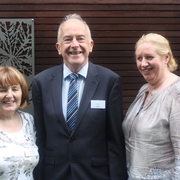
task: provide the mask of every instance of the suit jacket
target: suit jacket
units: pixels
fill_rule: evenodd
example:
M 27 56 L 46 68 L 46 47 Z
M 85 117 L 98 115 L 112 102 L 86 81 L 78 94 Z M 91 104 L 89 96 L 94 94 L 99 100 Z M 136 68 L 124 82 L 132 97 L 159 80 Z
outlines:
M 118 75 L 106 68 L 93 64 L 89 62 L 89 67 L 84 89 L 75 125 L 73 130 L 70 134 L 62 112 L 62 85 L 63 65 L 57 66 L 44 71 L 35 76 L 33 80 L 32 90 L 34 109 L 34 115 L 37 134 L 37 144 L 39 148 L 40 158 L 39 165 L 35 168 L 34 173 L 35 180 L 126 180 L 127 176 L 124 139 L 122 131 L 122 121 L 123 117 L 122 106 L 122 101 L 121 80 Z M 91 100 L 104 100 L 106 106 L 104 109 L 96 108 L 91 108 Z

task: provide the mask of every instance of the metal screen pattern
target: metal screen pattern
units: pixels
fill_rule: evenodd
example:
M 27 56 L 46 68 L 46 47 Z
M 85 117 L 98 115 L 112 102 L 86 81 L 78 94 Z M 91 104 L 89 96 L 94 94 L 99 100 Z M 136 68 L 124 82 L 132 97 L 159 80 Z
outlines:
M 29 89 L 29 95 L 30 101 L 28 107 L 24 110 L 26 111 L 32 114 L 33 114 L 33 107 L 32 102 L 31 87 L 32 79 L 34 75 L 34 20 L 32 19 L 0 19 L 0 65 L 10 65 L 16 68 L 22 73 L 23 73 L 28 83 Z

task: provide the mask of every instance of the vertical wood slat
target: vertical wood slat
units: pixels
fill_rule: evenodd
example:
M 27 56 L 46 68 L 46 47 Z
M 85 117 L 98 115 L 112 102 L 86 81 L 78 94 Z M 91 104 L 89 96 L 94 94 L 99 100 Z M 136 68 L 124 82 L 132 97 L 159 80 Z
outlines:
M 89 25 L 92 32 L 92 36 L 95 42 L 94 50 L 90 55 L 90 60 L 94 63 L 107 67 L 122 76 L 124 112 L 125 112 L 137 93 L 138 90 L 145 82 L 137 70 L 134 58 L 134 45 L 141 35 L 145 33 L 154 32 L 162 34 L 170 41 L 175 58 L 180 61 L 180 3 L 175 3 L 178 1 L 172 1 L 172 3 L 167 3 L 170 1 L 158 1 L 154 2 L 132 4 L 131 2 L 126 1 L 126 4 L 121 1 L 123 3 L 118 3 L 114 1 L 109 2 L 104 0 L 102 4 L 92 3 L 75 3 L 71 4 L 60 1 L 58 2 L 54 0 L 49 3 L 49 0 L 46 5 L 43 1 L 37 0 L 36 2 L 19 0 L 17 4 L 11 4 L 6 1 L 1 0 L 0 5 L 0 18 L 30 18 L 34 19 L 35 25 L 35 73 L 38 73 L 43 70 L 56 65 L 62 62 L 62 58 L 57 53 L 55 46 L 58 26 L 64 16 L 70 13 L 79 13 Z M 176 74 L 180 75 L 180 68 L 177 69 Z

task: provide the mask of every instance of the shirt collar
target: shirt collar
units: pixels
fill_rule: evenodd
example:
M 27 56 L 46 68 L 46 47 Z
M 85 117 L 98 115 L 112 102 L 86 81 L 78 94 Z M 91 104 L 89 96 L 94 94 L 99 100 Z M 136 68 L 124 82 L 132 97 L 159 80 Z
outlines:
M 87 77 L 87 74 L 89 63 L 88 61 L 85 66 L 77 73 L 85 78 Z M 68 78 L 69 74 L 71 74 L 72 73 L 70 69 L 64 64 L 63 65 L 63 76 L 65 80 L 67 76 Z

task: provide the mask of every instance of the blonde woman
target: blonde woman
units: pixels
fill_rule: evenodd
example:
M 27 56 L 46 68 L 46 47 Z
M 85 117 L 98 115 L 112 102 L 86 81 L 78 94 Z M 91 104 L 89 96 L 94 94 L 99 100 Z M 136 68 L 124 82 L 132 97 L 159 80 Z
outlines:
M 135 52 L 137 68 L 147 82 L 148 83 L 142 86 L 134 101 L 129 108 L 125 117 L 123 124 L 123 129 L 125 136 L 127 161 L 129 180 L 165 180 L 180 179 L 180 78 L 172 72 L 177 69 L 177 64 L 173 56 L 168 40 L 159 34 L 151 33 L 141 37 L 136 44 Z

